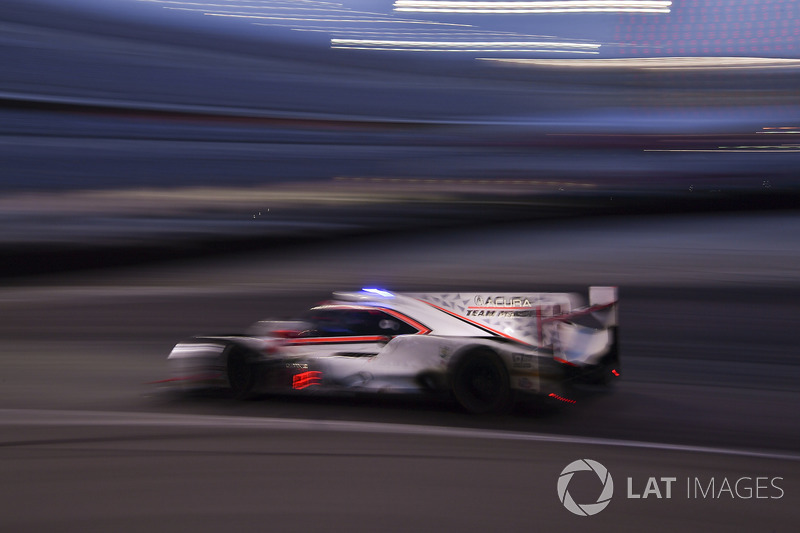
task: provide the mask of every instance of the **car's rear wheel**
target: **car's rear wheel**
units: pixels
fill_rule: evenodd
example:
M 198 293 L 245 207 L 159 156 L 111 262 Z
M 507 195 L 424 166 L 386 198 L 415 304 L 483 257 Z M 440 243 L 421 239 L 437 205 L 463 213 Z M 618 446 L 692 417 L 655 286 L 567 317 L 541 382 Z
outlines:
M 465 354 L 457 361 L 452 373 L 452 391 L 459 404 L 469 412 L 479 414 L 504 412 L 510 408 L 513 399 L 508 372 L 504 364 L 497 354 L 488 350 L 479 350 Z
M 256 376 L 255 370 L 253 364 L 248 361 L 245 351 L 237 347 L 233 346 L 227 349 L 227 374 L 229 385 L 234 398 L 242 400 L 252 397 L 255 388 Z

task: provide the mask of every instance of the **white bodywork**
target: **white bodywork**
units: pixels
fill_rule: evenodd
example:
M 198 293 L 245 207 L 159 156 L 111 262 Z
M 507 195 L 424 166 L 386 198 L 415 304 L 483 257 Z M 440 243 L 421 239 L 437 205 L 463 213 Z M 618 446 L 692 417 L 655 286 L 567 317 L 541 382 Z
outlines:
M 588 306 L 579 295 L 568 293 L 419 293 L 396 294 L 377 289 L 334 293 L 332 300 L 311 309 L 308 320 L 285 322 L 258 322 L 246 335 L 194 338 L 177 345 L 168 358 L 173 368 L 175 382 L 227 386 L 226 365 L 230 346 L 246 350 L 249 363 L 263 369 L 265 389 L 281 388 L 321 392 L 340 391 L 411 392 L 448 390 L 453 364 L 466 353 L 491 354 L 503 361 L 511 390 L 539 393 L 558 391 L 564 378 L 563 365 L 575 368 L 597 364 L 613 347 L 616 322 L 616 287 L 591 287 Z M 573 318 L 592 315 L 599 326 L 591 328 L 574 324 Z M 342 325 L 350 319 L 363 330 L 344 330 Z

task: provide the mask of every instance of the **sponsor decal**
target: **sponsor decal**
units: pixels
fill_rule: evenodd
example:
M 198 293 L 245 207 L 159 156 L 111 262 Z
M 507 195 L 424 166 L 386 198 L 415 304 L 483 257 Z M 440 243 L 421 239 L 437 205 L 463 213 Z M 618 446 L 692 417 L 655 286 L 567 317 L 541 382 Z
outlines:
M 533 368 L 533 355 L 521 353 L 512 353 L 512 368 Z
M 536 316 L 535 312 L 531 310 L 492 310 L 471 308 L 466 311 L 466 316 L 471 317 L 486 317 L 509 318 L 523 318 Z
M 521 308 L 532 307 L 532 303 L 528 298 L 513 296 L 488 296 L 476 295 L 473 300 L 474 304 L 474 307 L 489 307 L 502 308 L 506 307 L 515 308 Z

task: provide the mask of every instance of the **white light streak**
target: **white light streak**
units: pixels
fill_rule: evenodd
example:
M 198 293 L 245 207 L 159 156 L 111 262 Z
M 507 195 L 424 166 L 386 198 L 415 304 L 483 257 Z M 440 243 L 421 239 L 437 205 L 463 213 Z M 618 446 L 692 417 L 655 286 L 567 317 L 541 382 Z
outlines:
M 524 13 L 670 13 L 672 1 L 650 0 L 570 0 L 548 1 L 492 1 L 470 0 L 396 0 L 394 4 L 395 11 L 402 12 L 451 13 L 519 14 Z
M 755 133 L 759 134 L 800 134 L 800 127 L 764 127 L 763 130 L 765 131 L 759 131 Z
M 550 49 L 525 49 L 521 48 L 517 49 L 506 49 L 500 48 L 496 49 L 482 48 L 432 48 L 390 47 L 362 46 L 350 46 L 332 45 L 332 48 L 337 49 L 360 50 L 387 51 L 429 52 L 468 52 L 472 53 L 485 52 L 515 52 L 538 53 L 561 53 L 584 54 L 599 54 L 599 52 Z
M 365 23 L 369 22 L 383 24 L 408 24 L 440 26 L 472 27 L 468 24 L 461 24 L 396 18 L 391 14 L 386 14 L 363 11 L 356 11 L 335 3 L 304 2 L 305 4 L 324 7 L 299 7 L 290 1 L 288 6 L 279 4 L 287 4 L 282 2 L 257 6 L 207 4 L 195 2 L 184 2 L 156 0 L 161 3 L 200 6 L 202 7 L 179 7 L 163 6 L 168 10 L 199 12 L 206 16 L 247 19 L 264 20 L 292 21 L 301 23 L 310 22 L 334 22 Z M 251 9 L 253 11 L 242 11 L 220 10 L 208 11 L 206 7 L 237 7 Z M 311 13 L 306 15 L 307 12 L 322 12 L 317 14 Z M 142 1 L 157 1 L 155 0 L 138 0 Z
M 335 13 L 345 13 L 351 16 L 355 16 L 378 17 L 383 18 L 392 17 L 394 15 L 363 11 L 357 11 L 345 8 L 335 7 L 299 7 L 293 6 L 267 6 L 259 7 L 258 10 L 250 11 L 218 10 L 214 10 L 213 13 L 237 15 L 252 15 L 267 14 L 274 11 L 289 11 L 293 13 L 308 12 L 310 11 L 321 12 L 328 14 Z M 178 9 L 188 11 L 206 12 L 210 10 L 203 8 L 165 8 L 168 9 Z
M 560 42 L 548 36 L 519 34 L 510 32 L 470 30 L 471 24 L 408 19 L 389 14 L 353 10 L 340 3 L 307 0 L 234 0 L 226 3 L 220 0 L 205 2 L 198 0 L 138 0 L 159 4 L 168 10 L 195 11 L 205 16 L 242 20 L 258 26 L 273 26 L 289 28 L 296 31 L 325 32 L 331 34 L 331 48 L 355 50 L 388 50 L 422 52 L 518 53 L 579 54 L 597 54 L 601 45 L 585 41 Z M 465 5 L 494 8 L 511 6 L 515 8 L 546 4 L 547 9 L 567 4 L 570 8 L 602 5 L 606 6 L 670 4 L 653 0 L 595 0 L 573 0 L 549 2 L 536 1 L 452 2 L 441 0 L 427 3 Z M 394 31 L 393 25 L 398 29 L 428 29 L 427 33 L 410 31 L 406 32 Z M 398 0 L 397 5 L 407 2 L 425 4 L 416 0 Z
M 427 51 L 450 52 L 530 52 L 596 54 L 601 45 L 590 43 L 527 41 L 440 41 L 358 39 L 332 38 L 331 47 L 339 49 L 378 50 L 389 51 Z
M 673 152 L 696 153 L 800 153 L 800 149 L 786 148 L 788 149 L 769 149 L 756 147 L 756 149 L 728 149 L 724 148 L 716 149 L 645 149 L 644 152 Z
M 336 28 L 324 27 L 340 35 L 350 34 L 361 35 L 377 35 L 387 37 L 441 37 L 468 37 L 477 38 L 475 37 L 489 38 L 495 36 L 504 38 L 515 37 L 535 37 L 522 34 L 518 34 L 483 32 L 476 30 L 473 32 L 461 32 L 455 31 L 451 32 L 437 31 L 439 32 L 409 31 L 393 31 L 365 30 L 353 28 Z
M 565 48 L 588 49 L 596 49 L 601 46 L 598 44 L 563 42 L 546 42 L 524 41 L 416 41 L 394 40 L 347 39 L 332 39 L 332 44 L 343 45 L 382 46 L 404 46 L 427 47 L 440 47 L 445 46 L 458 48 L 459 47 L 472 47 L 476 48 L 495 47 L 503 47 L 507 48 L 524 47 Z
M 339 3 L 304 0 L 290 0 L 267 2 L 262 2 L 257 5 L 243 4 L 217 4 L 206 2 L 192 2 L 173 0 L 138 0 L 136 1 L 162 4 L 181 5 L 203 6 L 204 8 L 219 7 L 253 8 L 251 9 L 269 8 L 276 4 L 287 4 L 295 6 L 301 4 L 338 7 L 339 8 L 344 7 Z
M 800 68 L 800 60 L 787 58 L 737 57 L 654 57 L 650 58 L 582 59 L 567 59 L 563 60 L 545 59 L 478 58 L 482 60 L 526 66 L 590 69 L 632 69 L 655 70 L 701 70 L 744 69 L 784 68 Z

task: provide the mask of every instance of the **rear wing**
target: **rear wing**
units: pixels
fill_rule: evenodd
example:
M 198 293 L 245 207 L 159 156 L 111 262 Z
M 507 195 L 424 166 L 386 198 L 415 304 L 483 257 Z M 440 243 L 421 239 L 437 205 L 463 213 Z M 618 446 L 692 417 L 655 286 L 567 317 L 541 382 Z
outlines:
M 589 307 L 585 310 L 596 318 L 605 327 L 618 326 L 618 288 L 615 286 L 593 286 L 589 288 Z
M 562 339 L 566 333 L 562 326 L 569 325 L 586 317 L 591 317 L 596 325 L 586 329 L 606 331 L 617 326 L 617 288 L 604 286 L 589 287 L 588 298 L 576 293 L 420 293 L 403 295 L 420 300 L 491 335 L 543 348 L 551 348 L 556 352 L 564 352 L 565 341 L 571 344 L 574 339 Z

